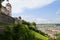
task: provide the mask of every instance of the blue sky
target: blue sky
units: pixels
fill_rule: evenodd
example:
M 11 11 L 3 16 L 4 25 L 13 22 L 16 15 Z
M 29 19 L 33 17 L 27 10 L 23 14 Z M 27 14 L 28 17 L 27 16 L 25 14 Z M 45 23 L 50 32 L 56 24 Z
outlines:
M 12 5 L 12 15 L 13 17 L 17 17 L 21 16 L 24 20 L 28 21 L 33 22 L 33 21 L 37 23 L 60 23 L 60 0 L 17 0 L 19 1 L 15 0 L 17 1 L 12 0 L 14 1 L 11 0 L 10 2 Z M 3 2 L 3 4 L 4 4 L 4 3 Z

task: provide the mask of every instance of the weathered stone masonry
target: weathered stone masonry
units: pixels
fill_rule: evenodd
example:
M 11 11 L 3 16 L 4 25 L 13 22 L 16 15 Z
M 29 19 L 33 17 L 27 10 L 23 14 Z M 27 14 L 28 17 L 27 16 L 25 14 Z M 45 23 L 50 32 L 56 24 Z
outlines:
M 5 13 L 0 13 L 0 22 L 5 23 L 9 23 L 10 24 L 15 22 L 15 19 L 13 17 L 3 14 Z

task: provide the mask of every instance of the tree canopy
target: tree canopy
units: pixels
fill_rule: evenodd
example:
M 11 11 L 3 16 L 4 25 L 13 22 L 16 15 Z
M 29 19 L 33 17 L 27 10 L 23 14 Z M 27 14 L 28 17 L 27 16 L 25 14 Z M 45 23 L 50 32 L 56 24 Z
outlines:
M 0 7 L 0 9 L 2 5 L 1 4 L 4 0 L 0 0 Z

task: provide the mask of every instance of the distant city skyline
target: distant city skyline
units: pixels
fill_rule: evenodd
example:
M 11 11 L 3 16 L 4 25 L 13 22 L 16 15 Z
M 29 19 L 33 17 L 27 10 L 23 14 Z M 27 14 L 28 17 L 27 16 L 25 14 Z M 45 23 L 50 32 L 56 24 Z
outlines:
M 12 17 L 17 17 L 21 16 L 24 20 L 31 22 L 35 22 L 39 24 L 42 23 L 60 23 L 60 0 L 10 0 L 9 2 L 11 3 L 12 7 Z M 1 4 L 5 6 L 5 4 L 8 2 L 5 1 Z

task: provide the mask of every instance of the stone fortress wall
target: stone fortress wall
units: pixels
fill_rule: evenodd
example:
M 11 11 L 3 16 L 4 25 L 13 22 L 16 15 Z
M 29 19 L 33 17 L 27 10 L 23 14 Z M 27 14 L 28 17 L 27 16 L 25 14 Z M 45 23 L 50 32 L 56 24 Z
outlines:
M 6 6 L 4 6 L 1 4 L 2 5 L 0 15 L 0 22 L 5 23 L 14 23 L 15 19 L 12 17 L 11 16 L 11 11 L 12 7 L 10 3 L 9 4 L 9 0 L 6 0 L 7 3 L 6 2 Z M 3 2 L 2 1 L 2 3 L 3 3 Z M 5 0 L 4 0 L 4 1 L 5 1 Z
M 0 22 L 5 23 L 12 23 L 21 24 L 22 22 L 21 17 L 17 18 L 16 19 L 11 16 L 11 10 L 12 12 L 11 8 L 12 9 L 11 3 L 10 5 L 9 0 L 6 0 L 7 3 L 6 2 L 6 6 L 3 6 L 2 4 L 0 15 Z M 4 1 L 5 1 L 5 0 L 4 0 Z
M 9 23 L 10 24 L 15 22 L 15 19 L 13 17 L 6 15 L 2 13 L 0 13 L 0 22 L 5 23 Z

